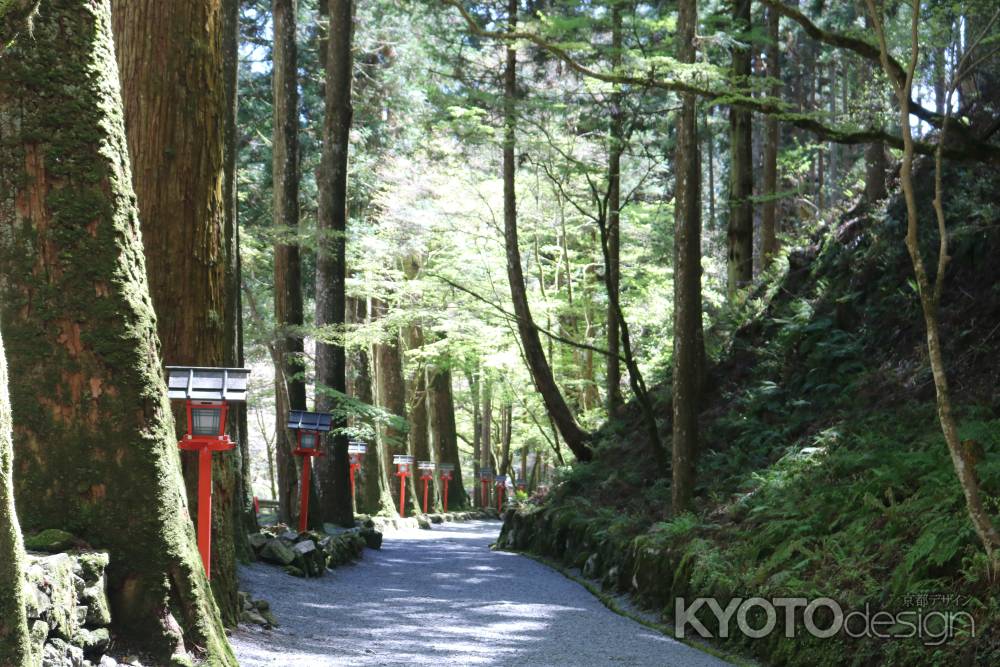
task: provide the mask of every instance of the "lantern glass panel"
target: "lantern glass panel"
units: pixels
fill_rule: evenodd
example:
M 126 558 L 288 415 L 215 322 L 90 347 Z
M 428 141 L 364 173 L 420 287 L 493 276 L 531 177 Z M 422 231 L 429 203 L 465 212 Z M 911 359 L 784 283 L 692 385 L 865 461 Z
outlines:
M 192 416 L 192 431 L 193 435 L 219 435 L 220 429 L 221 409 L 216 407 L 208 408 L 192 408 L 191 412 Z
M 316 446 L 316 434 L 309 432 L 303 432 L 301 435 L 300 444 L 302 448 L 307 449 L 314 449 Z

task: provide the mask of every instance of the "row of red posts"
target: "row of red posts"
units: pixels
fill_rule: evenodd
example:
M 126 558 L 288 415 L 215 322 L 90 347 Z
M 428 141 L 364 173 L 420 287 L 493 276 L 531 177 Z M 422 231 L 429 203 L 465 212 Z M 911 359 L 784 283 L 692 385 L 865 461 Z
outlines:
M 435 471 L 439 475 L 442 493 L 443 511 L 448 512 L 448 490 L 453 477 L 454 465 L 442 463 L 436 464 L 431 461 L 421 461 L 416 464 L 421 473 L 421 479 L 423 483 L 423 512 L 428 513 L 429 484 L 434 478 Z M 405 493 L 406 479 L 412 475 L 415 457 L 406 455 L 395 455 L 393 461 L 397 469 L 395 474 L 400 480 L 399 513 L 401 517 L 405 517 Z
M 182 450 L 198 452 L 198 549 L 207 578 L 212 579 L 212 452 L 225 452 L 237 447 L 225 431 L 230 402 L 245 402 L 250 371 L 245 368 L 199 368 L 188 366 L 167 366 L 167 391 L 171 399 L 184 400 L 187 419 L 187 430 L 178 445 Z M 291 410 L 286 427 L 296 433 L 296 448 L 292 453 L 303 458 L 299 520 L 299 532 L 305 531 L 309 524 L 309 489 L 313 457 L 325 455 L 320 445 L 331 426 L 330 414 Z M 424 487 L 423 510 L 427 512 L 429 486 L 437 471 L 443 497 L 444 511 L 448 512 L 448 490 L 455 468 L 452 464 L 421 461 L 416 464 Z M 406 478 L 413 474 L 414 457 L 400 454 L 393 457 L 399 484 L 399 516 L 406 516 Z M 507 475 L 499 475 L 494 479 L 492 470 L 485 468 L 479 473 L 483 488 L 483 508 L 489 504 L 489 482 L 495 481 L 498 512 L 502 510 L 507 488 Z M 359 471 L 367 448 L 360 441 L 350 441 L 347 451 L 350 457 L 351 499 L 353 503 L 355 474 Z M 524 490 L 524 482 L 518 479 L 517 490 Z
M 481 497 L 482 507 L 487 508 L 490 504 L 489 486 L 492 481 L 496 494 L 496 507 L 498 512 L 502 512 L 504 502 L 506 497 L 508 477 L 505 475 L 500 475 L 494 476 L 494 471 L 490 468 L 481 468 L 479 475 L 481 486 Z M 526 492 L 526 484 L 523 479 L 518 478 L 515 484 L 516 491 Z
M 168 398 L 185 401 L 187 429 L 178 445 L 181 450 L 199 452 L 198 511 L 198 546 L 207 578 L 211 579 L 211 523 L 212 491 L 211 458 L 213 452 L 229 451 L 236 447 L 226 432 L 229 402 L 245 402 L 249 370 L 241 368 L 214 368 L 169 366 L 167 370 Z M 302 411 L 290 411 L 286 427 L 296 433 L 296 448 L 292 453 L 302 458 L 299 532 L 308 528 L 309 494 L 312 458 L 325 455 L 320 446 L 324 435 L 331 430 L 332 415 Z M 437 470 L 442 486 L 444 512 L 448 507 L 448 490 L 454 469 L 453 465 L 421 461 L 418 465 L 423 483 L 423 512 L 428 510 L 428 486 Z M 400 478 L 400 515 L 405 516 L 405 479 L 410 476 L 414 461 L 412 456 L 398 455 L 393 458 L 397 468 L 396 476 Z M 349 444 L 351 497 L 354 502 L 356 473 L 360 470 L 367 445 L 352 440 Z M 259 512 L 259 505 L 254 497 L 255 509 Z

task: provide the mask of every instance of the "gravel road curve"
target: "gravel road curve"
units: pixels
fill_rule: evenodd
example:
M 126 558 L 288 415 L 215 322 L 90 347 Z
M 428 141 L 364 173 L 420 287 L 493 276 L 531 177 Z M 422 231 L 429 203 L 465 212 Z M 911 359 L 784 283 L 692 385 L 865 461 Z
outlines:
M 272 632 L 243 626 L 230 638 L 241 665 L 282 667 L 344 665 L 493 665 L 590 667 L 603 665 L 720 667 L 729 664 L 678 642 L 611 611 L 583 587 L 542 564 L 516 554 L 489 551 L 501 525 L 497 522 L 481 522 L 435 525 L 434 530 L 403 531 L 387 535 L 380 551 L 366 550 L 360 563 L 334 570 L 321 579 L 303 580 L 289 576 L 277 568 L 257 563 L 241 570 L 242 589 L 269 601 L 281 627 Z

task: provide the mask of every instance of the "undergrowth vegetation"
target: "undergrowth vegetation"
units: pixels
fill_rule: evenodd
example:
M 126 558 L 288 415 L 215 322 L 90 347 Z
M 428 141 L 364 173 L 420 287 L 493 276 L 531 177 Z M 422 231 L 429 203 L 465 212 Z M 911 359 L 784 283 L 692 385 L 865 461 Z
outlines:
M 524 509 L 506 528 L 510 545 L 548 553 L 580 567 L 596 552 L 601 564 L 589 573 L 671 617 L 675 597 L 718 597 L 722 606 L 732 597 L 830 597 L 848 610 L 947 610 L 967 612 L 946 642 L 922 638 L 814 638 L 801 629 L 790 639 L 779 629 L 762 639 L 748 639 L 735 632 L 725 642 L 777 664 L 1000 664 L 1000 608 L 995 593 L 1000 583 L 974 533 L 938 423 L 920 313 L 903 244 L 902 204 L 893 199 L 883 211 L 856 211 L 786 258 L 783 275 L 751 295 L 745 309 L 752 314 L 732 332 L 712 366 L 703 411 L 697 513 L 669 518 L 670 480 L 656 473 L 635 412 L 604 427 L 595 463 L 565 469 L 560 483 L 539 506 Z M 949 172 L 951 218 L 957 221 L 942 313 L 946 350 L 957 397 L 961 437 L 980 459 L 977 469 L 991 514 L 1000 515 L 1000 406 L 995 359 L 1000 308 L 1000 269 L 994 259 L 1000 247 L 1000 217 L 982 182 L 998 183 L 957 169 Z M 658 389 L 661 414 L 669 415 L 669 387 Z M 926 244 L 937 243 L 929 223 Z M 709 613 L 698 617 L 711 629 Z

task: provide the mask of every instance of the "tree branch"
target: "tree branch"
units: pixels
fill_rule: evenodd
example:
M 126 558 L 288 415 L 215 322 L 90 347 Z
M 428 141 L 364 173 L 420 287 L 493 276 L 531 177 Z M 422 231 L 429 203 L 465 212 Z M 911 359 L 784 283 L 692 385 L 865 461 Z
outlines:
M 790 111 L 785 103 L 773 98 L 736 95 L 730 90 L 715 90 L 683 80 L 657 78 L 654 69 L 646 76 L 612 74 L 596 70 L 577 61 L 564 49 L 547 41 L 536 33 L 520 31 L 492 31 L 482 28 L 459 0 L 439 0 L 445 5 L 456 9 L 464 20 L 470 33 L 476 36 L 505 42 L 524 41 L 543 49 L 562 61 L 572 70 L 584 76 L 600 81 L 695 95 L 715 103 L 744 108 L 761 114 L 773 116 L 780 121 L 812 133 L 822 139 L 836 143 L 852 145 L 858 144 L 881 143 L 899 149 L 904 149 L 902 138 L 881 128 L 854 130 L 830 126 L 821 122 L 816 115 Z M 948 159 L 982 162 L 1000 166 L 1000 147 L 980 141 L 969 141 L 947 147 L 943 152 Z M 933 156 L 937 148 L 936 144 L 913 140 L 914 152 Z
M 427 273 L 426 275 L 436 278 L 457 289 L 490 306 L 501 313 L 509 320 L 518 321 L 517 315 L 508 311 L 501 306 L 493 302 L 472 290 L 461 285 L 443 276 L 433 273 Z M 577 342 L 554 333 L 532 322 L 533 327 L 540 333 L 552 339 L 575 348 L 589 350 L 605 356 L 611 356 L 607 350 L 584 343 Z M 624 362 L 624 358 L 618 357 Z

